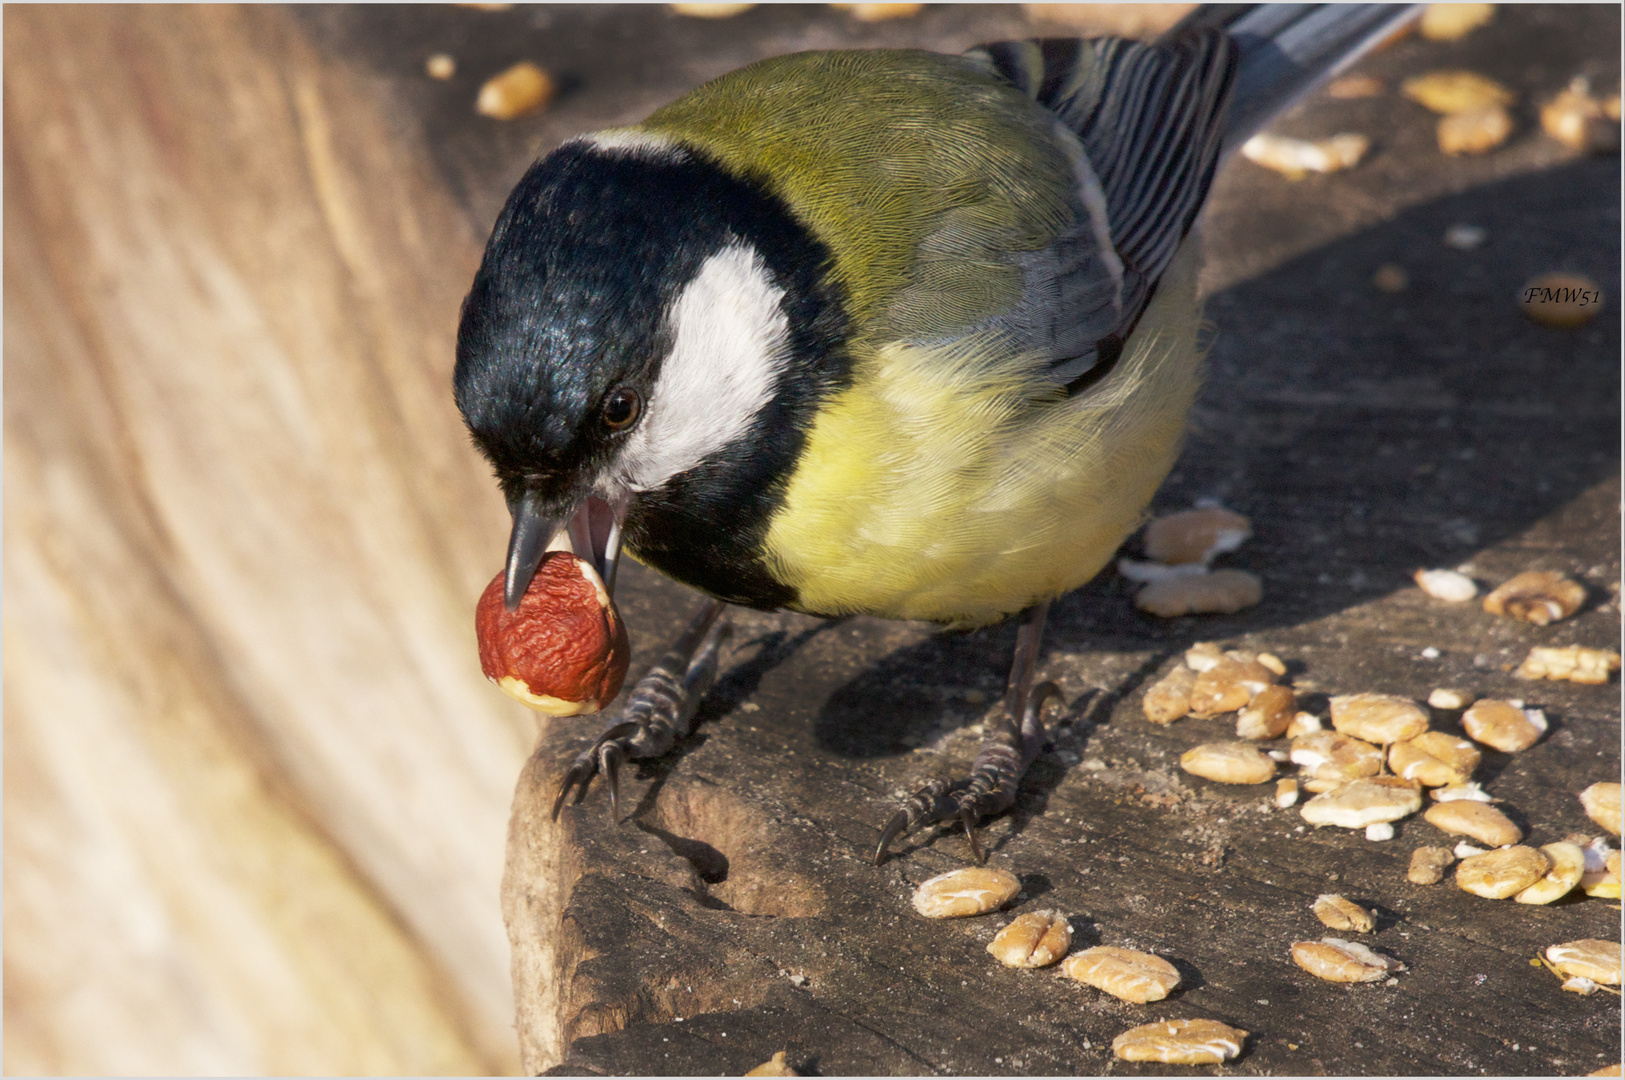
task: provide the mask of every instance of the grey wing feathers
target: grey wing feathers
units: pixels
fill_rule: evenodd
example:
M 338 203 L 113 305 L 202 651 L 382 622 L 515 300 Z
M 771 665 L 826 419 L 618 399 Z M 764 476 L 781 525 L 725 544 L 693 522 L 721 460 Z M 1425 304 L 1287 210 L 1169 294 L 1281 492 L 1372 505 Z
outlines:
M 972 51 L 971 58 L 987 65 L 1052 113 L 1078 138 L 1091 176 L 1079 191 L 1085 220 L 1049 250 L 1022 260 L 1029 293 L 1024 309 L 1061 301 L 1047 310 L 1053 327 L 1031 326 L 1036 310 L 1021 311 L 1038 348 L 1064 346 L 1064 351 L 1052 351 L 1054 376 L 1075 391 L 1104 375 L 1132 330 L 1206 198 L 1225 131 L 1224 115 L 1235 68 L 1234 46 L 1221 30 L 1196 29 L 1158 45 L 1113 38 L 1036 40 L 995 43 Z

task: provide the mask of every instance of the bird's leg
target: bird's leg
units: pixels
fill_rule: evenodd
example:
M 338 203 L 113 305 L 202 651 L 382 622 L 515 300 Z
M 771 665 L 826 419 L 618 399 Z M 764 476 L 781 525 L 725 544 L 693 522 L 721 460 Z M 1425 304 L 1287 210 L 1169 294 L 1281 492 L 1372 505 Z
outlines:
M 635 686 L 617 720 L 606 729 L 593 746 L 577 756 L 562 781 L 552 812 L 555 820 L 571 790 L 579 785 L 578 802 L 585 797 L 592 777 L 602 770 L 608 787 L 612 816 L 617 808 L 619 767 L 625 760 L 654 758 L 666 754 L 678 741 L 689 734 L 692 719 L 701 698 L 716 677 L 720 649 L 733 628 L 726 619 L 720 619 L 725 603 L 709 599 L 671 648 Z
M 962 822 L 977 863 L 985 860 L 974 831 L 981 818 L 1012 806 L 1020 779 L 1048 739 L 1041 718 L 1042 709 L 1051 698 L 1060 699 L 1059 689 L 1050 681 L 1034 686 L 1032 681 L 1048 609 L 1047 601 L 1025 609 L 1020 615 L 1014 659 L 1001 714 L 979 750 L 968 777 L 957 781 L 933 780 L 911 796 L 885 826 L 874 856 L 877 864 L 883 860 L 890 842 L 920 825 L 957 819 Z

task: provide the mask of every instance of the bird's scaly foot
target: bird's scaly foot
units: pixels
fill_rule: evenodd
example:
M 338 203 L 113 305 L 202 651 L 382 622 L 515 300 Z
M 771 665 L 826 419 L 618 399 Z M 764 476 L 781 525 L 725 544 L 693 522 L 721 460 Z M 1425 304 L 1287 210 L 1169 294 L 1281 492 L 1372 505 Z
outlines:
M 601 770 L 607 783 L 612 816 L 617 810 L 619 766 L 627 760 L 655 758 L 666 754 L 679 740 L 688 735 L 697 705 L 716 677 L 720 649 L 733 629 L 727 619 L 718 619 L 726 605 L 716 600 L 708 601 L 673 646 L 635 686 L 619 716 L 590 748 L 579 754 L 565 774 L 551 813 L 555 820 L 572 789 L 579 787 L 576 803 L 585 798 L 592 777 Z
M 885 825 L 874 855 L 875 864 L 882 862 L 892 841 L 922 825 L 959 819 L 963 825 L 977 864 L 985 858 L 974 832 L 980 819 L 1012 806 L 1020 779 L 1048 740 L 1040 715 L 1047 701 L 1062 697 L 1054 683 L 1031 684 L 1048 608 L 1047 601 L 1021 612 L 1015 655 L 1002 714 L 994 730 L 985 738 L 967 778 L 957 780 L 937 779 L 925 785 L 909 797 Z

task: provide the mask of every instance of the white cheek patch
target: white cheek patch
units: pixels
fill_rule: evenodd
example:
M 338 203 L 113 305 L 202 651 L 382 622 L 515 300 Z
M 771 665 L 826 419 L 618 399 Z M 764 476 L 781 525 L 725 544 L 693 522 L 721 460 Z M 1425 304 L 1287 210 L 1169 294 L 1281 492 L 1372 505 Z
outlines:
M 788 363 L 788 321 L 780 307 L 784 292 L 772 283 L 764 263 L 753 249 L 737 242 L 707 259 L 694 279 L 682 291 L 667 316 L 675 342 L 663 365 L 640 424 L 628 438 L 618 467 L 633 490 L 651 490 L 745 435 L 753 419 L 770 400 L 777 377 Z

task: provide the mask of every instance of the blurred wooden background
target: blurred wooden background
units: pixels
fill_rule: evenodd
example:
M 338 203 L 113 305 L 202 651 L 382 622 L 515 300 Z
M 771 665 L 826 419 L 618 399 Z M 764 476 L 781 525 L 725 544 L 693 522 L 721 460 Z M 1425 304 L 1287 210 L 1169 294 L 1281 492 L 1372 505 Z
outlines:
M 377 108 L 376 88 L 314 53 L 285 8 L 69 6 L 10 7 L 4 14 L 5 156 L 5 1068 L 8 1073 L 511 1073 L 516 1067 L 506 945 L 496 903 L 510 790 L 535 733 L 529 715 L 489 691 L 475 660 L 469 605 L 501 560 L 507 516 L 456 415 L 449 391 L 456 313 L 482 241 L 422 169 L 423 154 Z

